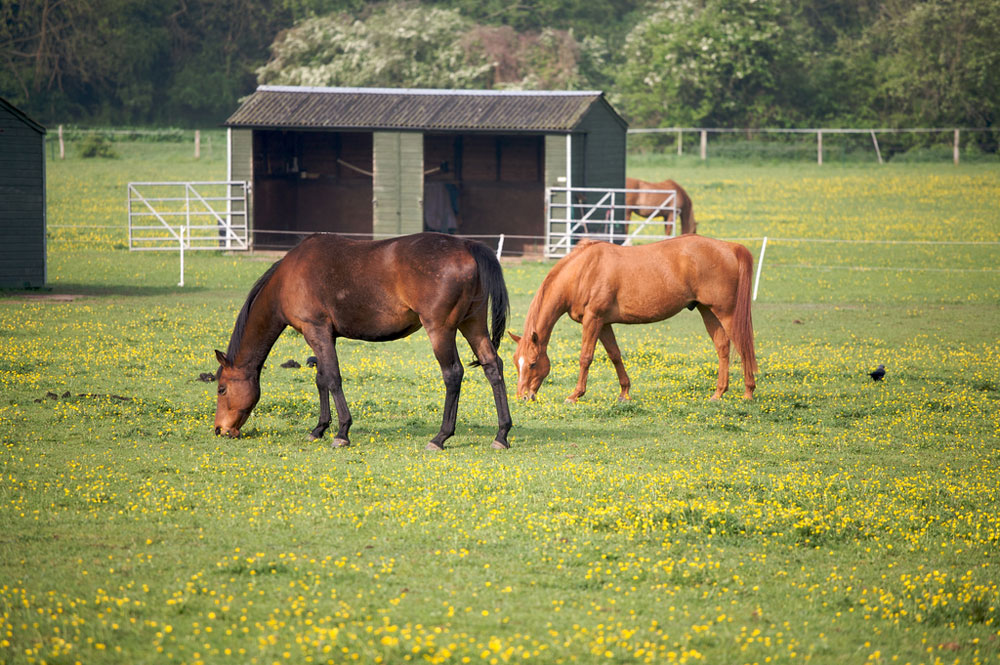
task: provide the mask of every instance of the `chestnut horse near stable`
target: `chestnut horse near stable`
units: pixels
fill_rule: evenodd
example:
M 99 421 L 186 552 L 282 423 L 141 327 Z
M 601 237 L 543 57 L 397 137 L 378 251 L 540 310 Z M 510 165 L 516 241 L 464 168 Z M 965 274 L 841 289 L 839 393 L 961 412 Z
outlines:
M 691 199 L 685 190 L 676 182 L 668 179 L 658 183 L 651 183 L 633 178 L 626 178 L 626 190 L 676 190 L 676 198 L 674 206 L 657 211 L 669 195 L 659 191 L 633 191 L 625 193 L 625 219 L 629 220 L 633 212 L 644 218 L 648 218 L 653 215 L 664 218 L 667 222 L 676 223 L 674 207 L 680 210 L 681 234 L 691 234 L 696 233 L 697 224 L 694 217 Z
M 718 381 L 712 399 L 719 399 L 728 390 L 731 341 L 742 358 L 746 399 L 752 398 L 758 366 L 755 355 L 751 310 L 752 255 L 743 245 L 696 235 L 684 235 L 645 245 L 625 247 L 594 240 L 582 241 L 548 273 L 528 308 L 523 336 L 510 333 L 517 345 L 513 358 L 518 377 L 517 398 L 534 399 L 551 366 L 546 352 L 554 325 L 564 313 L 583 326 L 583 336 L 578 384 L 566 400 L 573 403 L 584 394 L 597 339 L 601 341 L 616 371 L 621 388 L 619 400 L 629 399 L 630 383 L 612 327 L 615 323 L 638 324 L 665 320 L 686 309 L 699 311 L 719 357 Z
M 320 418 L 310 437 L 314 440 L 323 436 L 331 421 L 329 398 L 332 393 L 340 425 L 332 444 L 336 447 L 347 446 L 352 419 L 342 388 L 342 379 L 335 346 L 339 337 L 368 341 L 389 341 L 407 336 L 425 327 L 446 386 L 442 426 L 426 448 L 440 451 L 455 429 L 463 370 L 456 344 L 457 330 L 466 338 L 492 386 L 498 419 L 498 432 L 491 446 L 505 450 L 511 422 L 498 347 L 506 328 L 509 300 L 501 267 L 493 251 L 481 243 L 432 232 L 376 241 L 356 240 L 334 235 L 311 235 L 277 262 L 253 286 L 239 314 L 226 353 L 215 351 L 219 365 L 215 433 L 237 436 L 260 397 L 260 373 L 265 360 L 281 332 L 289 325 L 301 332 L 317 358 L 316 384 L 319 392 Z

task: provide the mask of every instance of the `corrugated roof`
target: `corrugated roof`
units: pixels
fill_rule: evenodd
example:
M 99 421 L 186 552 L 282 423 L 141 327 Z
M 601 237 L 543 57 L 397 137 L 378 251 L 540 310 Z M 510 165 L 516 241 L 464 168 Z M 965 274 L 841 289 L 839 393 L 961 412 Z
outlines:
M 302 87 L 286 86 L 260 86 L 224 124 L 229 127 L 307 129 L 379 129 L 445 131 L 568 132 L 575 128 L 594 104 L 603 104 L 618 118 L 599 91 L 512 91 Z

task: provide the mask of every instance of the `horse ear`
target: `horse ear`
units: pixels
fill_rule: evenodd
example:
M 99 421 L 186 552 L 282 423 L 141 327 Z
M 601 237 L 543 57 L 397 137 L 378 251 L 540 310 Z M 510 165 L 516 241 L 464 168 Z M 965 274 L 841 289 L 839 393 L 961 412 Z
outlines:
M 232 365 L 226 354 L 221 351 L 216 349 L 215 354 L 218 361 L 223 367 L 231 367 Z
M 512 338 L 515 343 L 519 343 L 521 339 L 521 337 L 510 331 L 508 331 L 509 336 Z
M 537 346 L 538 342 L 538 338 L 537 333 L 533 331 L 531 335 L 531 343 Z

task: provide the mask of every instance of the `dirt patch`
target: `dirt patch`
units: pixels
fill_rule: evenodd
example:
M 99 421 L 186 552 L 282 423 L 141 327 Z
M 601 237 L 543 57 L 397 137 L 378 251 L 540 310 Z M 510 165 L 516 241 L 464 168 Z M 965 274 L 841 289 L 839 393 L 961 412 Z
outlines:
M 45 294 L 21 294 L 14 296 L 15 299 L 34 302 L 50 302 L 61 303 L 72 302 L 85 297 L 81 295 L 63 294 L 47 293 Z

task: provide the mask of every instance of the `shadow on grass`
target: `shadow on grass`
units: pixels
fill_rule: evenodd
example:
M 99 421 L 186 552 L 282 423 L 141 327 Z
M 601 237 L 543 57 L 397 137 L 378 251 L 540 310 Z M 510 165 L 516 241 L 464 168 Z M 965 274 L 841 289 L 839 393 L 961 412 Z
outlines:
M 101 285 L 62 283 L 56 286 L 28 289 L 0 289 L 0 299 L 10 299 L 45 302 L 70 302 L 78 298 L 119 296 L 138 297 L 151 297 L 188 294 L 206 291 L 206 286 L 149 286 L 122 284 Z

